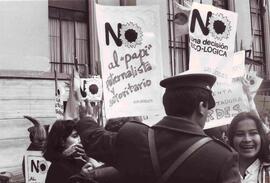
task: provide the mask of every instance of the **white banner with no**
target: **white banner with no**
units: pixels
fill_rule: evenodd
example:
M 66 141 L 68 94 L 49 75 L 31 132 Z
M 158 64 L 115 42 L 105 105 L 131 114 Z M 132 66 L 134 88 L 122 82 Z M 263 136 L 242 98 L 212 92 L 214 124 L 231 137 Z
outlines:
M 245 73 L 244 61 L 245 57 L 244 52 L 240 52 L 234 55 L 235 40 L 237 21 L 237 14 L 233 12 L 214 7 L 214 6 L 196 3 L 192 3 L 192 10 L 190 16 L 189 26 L 190 44 L 190 59 L 189 70 L 209 72 L 213 74 L 218 78 L 212 89 L 216 104 L 215 108 L 211 109 L 206 123 L 205 128 L 209 128 L 219 126 L 230 123 L 233 117 L 241 111 L 247 111 L 247 107 L 245 103 L 246 98 L 243 95 L 243 91 L 241 81 L 239 77 L 243 77 Z M 232 78 L 238 78 L 233 80 Z
M 197 3 L 193 3 L 189 21 L 190 48 L 190 60 L 189 69 L 193 70 L 206 71 L 214 74 L 221 79 L 226 79 L 230 78 L 230 75 L 233 58 L 235 43 L 235 39 L 237 23 L 237 14 L 233 12 L 207 5 Z
M 162 90 L 158 83 L 162 78 L 161 42 L 159 10 L 157 5 L 149 6 L 108 6 L 96 5 L 96 12 L 98 33 L 98 37 L 100 48 L 104 97 L 106 117 L 108 118 L 130 116 L 136 116 L 158 114 L 163 111 L 162 102 Z
M 24 157 L 25 157 L 25 177 L 26 183 L 44 183 L 46 178 L 47 172 L 49 168 L 50 164 L 51 163 L 47 161 L 43 158 L 42 153 L 41 151 L 27 151 Z

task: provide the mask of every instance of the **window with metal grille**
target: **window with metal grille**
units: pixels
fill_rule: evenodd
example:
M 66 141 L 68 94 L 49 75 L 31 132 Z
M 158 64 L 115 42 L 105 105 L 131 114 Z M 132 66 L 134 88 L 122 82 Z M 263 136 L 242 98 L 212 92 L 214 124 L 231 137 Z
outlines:
M 255 70 L 256 70 L 258 75 L 262 77 L 264 77 L 265 73 L 265 56 L 263 28 L 262 13 L 261 15 L 262 9 L 261 11 L 260 1 L 254 0 L 250 0 L 251 25 L 251 29 L 253 38 L 252 43 L 252 49 L 248 51 L 247 50 L 246 59 L 246 63 L 249 67 L 250 69 Z
M 189 56 L 188 49 L 188 36 L 186 35 L 181 36 L 177 35 L 176 26 L 177 26 L 174 21 L 175 17 L 175 11 L 174 0 L 168 0 L 168 22 L 169 28 L 168 26 L 169 34 L 169 50 L 171 75 L 174 75 L 185 70 L 187 70 L 188 64 L 188 54 Z M 182 1 L 178 1 L 179 5 L 184 3 Z
M 51 71 L 55 70 L 61 73 L 71 73 L 72 67 L 71 67 L 74 63 L 76 58 L 79 65 L 88 64 L 89 60 L 88 37 L 88 32 L 87 13 L 83 12 L 64 9 L 52 7 L 49 7 L 49 33 L 50 49 Z

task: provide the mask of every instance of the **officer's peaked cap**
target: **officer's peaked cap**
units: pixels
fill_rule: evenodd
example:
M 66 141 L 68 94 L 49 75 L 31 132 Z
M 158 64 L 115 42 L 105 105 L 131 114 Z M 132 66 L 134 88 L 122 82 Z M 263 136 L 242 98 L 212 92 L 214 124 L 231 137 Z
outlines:
M 211 93 L 212 92 L 211 89 L 214 84 L 216 80 L 216 76 L 206 72 L 196 72 L 188 70 L 177 75 L 163 79 L 160 83 L 161 86 L 167 89 L 177 89 L 185 87 L 185 88 L 188 87 L 192 89 L 201 88 L 206 90 L 210 92 Z M 209 109 L 213 108 L 215 106 L 215 102 L 213 97 L 214 96 L 210 95 L 209 105 Z

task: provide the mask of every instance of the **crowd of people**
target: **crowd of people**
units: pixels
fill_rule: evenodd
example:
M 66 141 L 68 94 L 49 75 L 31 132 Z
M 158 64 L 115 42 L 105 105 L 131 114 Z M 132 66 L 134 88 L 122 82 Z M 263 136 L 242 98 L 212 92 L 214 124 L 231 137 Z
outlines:
M 248 96 L 252 111 L 248 112 L 242 112 L 234 117 L 230 125 L 217 128 L 218 134 L 210 130 L 203 130 L 207 118 L 208 110 L 213 108 L 215 104 L 211 89 L 217 79 L 214 75 L 203 73 L 192 73 L 186 72 L 161 80 L 160 85 L 166 89 L 163 98 L 163 103 L 166 114 L 164 118 L 151 127 L 145 124 L 137 117 L 118 118 L 109 120 L 105 128 L 99 126 L 92 114 L 86 113 L 91 105 L 85 105 L 81 106 L 80 120 L 57 120 L 50 129 L 43 152 L 44 158 L 51 163 L 46 179 L 46 183 L 68 183 L 72 182 L 91 183 L 177 183 L 265 183 L 270 182 L 270 155 L 268 135 L 269 131 L 260 118 L 254 107 L 254 100 Z M 215 135 L 217 138 L 209 138 Z

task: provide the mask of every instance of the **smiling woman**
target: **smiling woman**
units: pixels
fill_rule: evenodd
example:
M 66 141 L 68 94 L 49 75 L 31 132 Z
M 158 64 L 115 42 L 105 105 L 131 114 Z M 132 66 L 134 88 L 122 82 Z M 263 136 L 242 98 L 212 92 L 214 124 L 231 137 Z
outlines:
M 269 182 L 269 176 L 266 177 L 266 170 L 268 173 L 270 165 L 268 157 L 269 153 L 268 144 L 269 144 L 266 139 L 266 134 L 264 129 L 262 123 L 258 117 L 253 114 L 249 112 L 243 112 L 235 116 L 230 125 L 228 132 L 228 137 L 229 143 L 239 154 L 239 169 L 241 176 L 242 183 L 258 182 L 263 179 L 263 183 L 267 179 Z
M 238 127 L 236 131 L 235 135 L 233 139 L 233 144 L 235 148 L 239 153 L 241 155 L 240 158 L 244 159 L 251 162 L 255 160 L 257 155 L 260 151 L 261 147 L 261 137 L 257 129 L 255 121 L 251 119 L 247 119 L 243 120 L 238 123 Z

